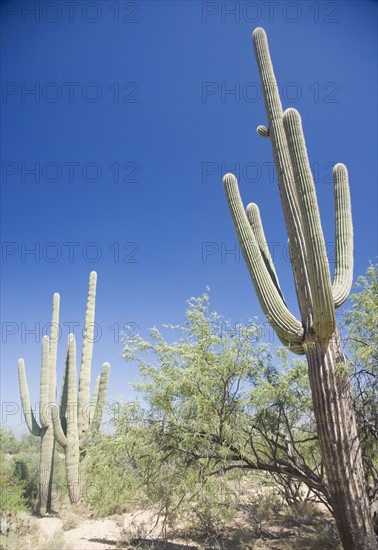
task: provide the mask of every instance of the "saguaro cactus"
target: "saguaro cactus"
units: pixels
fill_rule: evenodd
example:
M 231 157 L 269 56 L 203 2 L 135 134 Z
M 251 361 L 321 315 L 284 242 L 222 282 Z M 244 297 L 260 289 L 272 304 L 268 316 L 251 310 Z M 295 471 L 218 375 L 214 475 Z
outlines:
M 85 324 L 85 328 L 78 391 L 77 389 L 76 354 L 76 344 L 74 334 L 69 334 L 65 368 L 60 407 L 60 411 L 55 403 L 51 405 L 51 414 L 55 439 L 65 449 L 67 478 L 70 500 L 72 504 L 79 503 L 81 495 L 80 452 L 92 435 L 99 429 L 102 417 L 110 369 L 109 363 L 103 363 L 101 374 L 97 378 L 92 401 L 90 401 L 90 390 L 91 366 L 93 350 L 96 286 L 97 276 L 94 271 L 90 275 Z
M 40 426 L 37 422 L 31 405 L 30 396 L 26 375 L 24 359 L 20 358 L 18 361 L 18 369 L 21 399 L 24 414 L 28 428 L 32 434 L 41 438 L 40 449 L 39 494 L 39 510 L 42 515 L 51 512 L 51 498 L 53 469 L 54 439 L 53 426 L 51 421 L 50 404 L 55 402 L 56 398 L 56 370 L 59 317 L 60 296 L 56 293 L 53 297 L 52 317 L 50 339 L 46 335 L 43 339 L 42 350 L 42 359 L 40 385 L 40 393 L 39 414 Z
M 347 168 L 342 164 L 337 164 L 333 170 L 336 217 L 335 227 L 336 265 L 332 284 L 321 224 L 315 189 L 309 162 L 299 113 L 291 108 L 283 112 L 270 56 L 266 34 L 263 29 L 257 28 L 252 35 L 269 126 L 258 126 L 258 135 L 270 138 L 277 172 L 281 200 L 289 241 L 289 247 L 301 319 L 296 319 L 285 303 L 267 246 L 258 208 L 254 203 L 244 209 L 236 178 L 231 174 L 225 174 L 223 182 L 238 238 L 262 309 L 281 341 L 295 353 L 306 354 L 320 446 L 327 476 L 332 507 L 344 549 L 351 550 L 370 550 L 378 548 L 372 522 L 352 399 L 347 371 L 347 360 L 343 352 L 335 318 L 335 309 L 347 299 L 352 283 L 353 259 L 353 232 Z

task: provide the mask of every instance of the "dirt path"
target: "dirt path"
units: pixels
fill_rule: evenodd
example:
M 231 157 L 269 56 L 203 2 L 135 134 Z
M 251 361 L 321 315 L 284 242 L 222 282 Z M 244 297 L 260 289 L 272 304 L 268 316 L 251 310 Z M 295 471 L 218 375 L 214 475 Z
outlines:
M 36 533 L 30 532 L 28 538 L 24 538 L 24 544 L 19 547 L 28 550 L 119 550 L 152 550 L 198 550 L 202 548 L 219 548 L 219 541 L 224 549 L 232 550 L 251 548 L 258 550 L 306 550 L 310 548 L 326 550 L 335 550 L 339 548 L 333 525 L 328 516 L 324 515 L 294 519 L 281 514 L 275 514 L 267 529 L 257 534 L 243 516 L 229 532 L 227 537 L 223 539 L 197 541 L 181 538 L 163 542 L 162 537 L 162 521 L 156 523 L 156 515 L 152 512 L 142 511 L 104 518 L 93 519 L 71 511 L 64 511 L 60 517 L 33 518 Z
M 41 518 L 38 523 L 40 528 L 41 541 L 51 539 L 54 543 L 54 538 L 58 538 L 63 533 L 64 541 L 75 550 L 108 550 L 117 548 L 117 541 L 121 539 L 122 529 L 111 519 L 81 520 L 79 526 L 63 532 L 63 521 L 58 518 L 50 517 L 52 518 Z
M 73 524 L 72 528 L 67 529 L 67 520 L 54 517 L 48 517 L 37 519 L 40 536 L 40 544 L 47 544 L 51 540 L 51 547 L 55 550 L 98 550 L 133 549 L 126 539 L 136 539 L 145 541 L 141 548 L 146 544 L 148 539 L 159 539 L 161 535 L 162 523 L 158 521 L 152 512 L 141 511 L 122 515 L 117 518 L 88 519 L 72 516 L 70 520 Z M 192 549 L 196 547 L 172 543 L 168 546 L 173 550 Z M 127 532 L 127 538 L 124 537 Z M 160 544 L 155 542 L 156 546 Z

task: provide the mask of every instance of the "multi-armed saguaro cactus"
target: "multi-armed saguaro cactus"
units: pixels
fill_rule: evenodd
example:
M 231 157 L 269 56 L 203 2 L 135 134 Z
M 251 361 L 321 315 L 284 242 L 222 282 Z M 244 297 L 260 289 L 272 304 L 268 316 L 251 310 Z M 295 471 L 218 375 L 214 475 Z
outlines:
M 40 451 L 39 496 L 39 510 L 41 514 L 45 514 L 51 511 L 51 499 L 53 470 L 54 438 L 53 428 L 50 411 L 50 403 L 54 403 L 56 399 L 56 370 L 59 317 L 60 296 L 56 293 L 53 297 L 52 320 L 51 325 L 50 340 L 46 335 L 43 339 L 42 350 L 42 360 L 40 384 L 40 393 L 39 414 L 40 426 L 36 421 L 31 404 L 29 391 L 27 382 L 24 359 L 20 358 L 18 362 L 18 370 L 21 398 L 24 414 L 28 428 L 32 434 L 41 438 Z
M 256 129 L 261 137 L 270 137 L 277 173 L 281 200 L 289 241 L 290 254 L 301 317 L 300 321 L 289 311 L 282 294 L 263 231 L 258 207 L 252 203 L 244 210 L 236 179 L 232 174 L 227 174 L 223 180 L 230 209 L 240 244 L 254 284 L 261 307 L 281 341 L 295 353 L 305 354 L 307 358 L 320 446 L 325 467 L 333 508 L 344 549 L 369 550 L 377 547 L 372 523 L 355 417 L 346 368 L 347 364 L 336 325 L 335 309 L 347 299 L 352 283 L 353 259 L 353 232 L 347 168 L 342 164 L 337 164 L 333 170 L 336 216 L 335 229 L 336 251 L 336 265 L 332 284 L 313 179 L 307 154 L 300 116 L 296 110 L 291 108 L 283 112 L 264 30 L 258 27 L 252 35 L 258 65 L 268 122 L 268 126 L 260 126 Z
M 91 435 L 99 429 L 103 412 L 110 368 L 108 363 L 103 364 L 101 374 L 97 378 L 92 401 L 90 401 L 90 390 L 91 368 L 94 338 L 94 328 L 96 287 L 97 275 L 93 271 L 90 275 L 85 323 L 85 328 L 81 362 L 78 394 L 77 390 L 76 355 L 76 344 L 74 335 L 70 334 L 68 340 L 65 371 L 59 412 L 57 405 L 51 405 L 51 413 L 55 438 L 65 450 L 66 460 L 66 469 L 70 500 L 74 504 L 79 503 L 81 496 L 80 451 L 89 440 Z

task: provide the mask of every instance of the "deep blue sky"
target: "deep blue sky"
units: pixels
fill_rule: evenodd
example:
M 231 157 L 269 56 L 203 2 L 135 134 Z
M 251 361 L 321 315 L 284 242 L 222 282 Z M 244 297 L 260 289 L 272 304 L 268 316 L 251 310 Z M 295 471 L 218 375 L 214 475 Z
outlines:
M 98 271 L 97 318 L 103 332 L 94 352 L 93 381 L 105 359 L 112 363 L 109 396 L 132 397 L 127 383 L 137 377 L 137 371 L 120 360 L 121 345 L 114 336 L 117 327 L 129 322 L 136 324 L 146 337 L 150 326 L 183 322 L 187 298 L 200 295 L 209 284 L 213 308 L 236 322 L 256 316 L 263 319 L 244 261 L 224 252 L 235 247 L 236 239 L 221 183 L 222 173 L 240 167 L 241 190 L 245 202 L 258 202 L 269 242 L 274 243 L 274 261 L 290 309 L 297 311 L 291 268 L 286 256 L 286 237 L 268 140 L 259 139 L 254 128 L 266 122 L 250 35 L 257 25 L 266 29 L 284 106 L 300 109 L 311 162 L 314 166 L 322 220 L 332 259 L 334 211 L 331 172 L 334 163 L 343 161 L 349 168 L 355 233 L 355 276 L 362 274 L 377 255 L 377 107 L 377 2 L 369 1 L 308 2 L 240 2 L 160 1 L 124 2 L 24 2 L 1 2 L 2 126 L 2 273 L 3 401 L 18 403 L 17 357 L 25 357 L 32 401 L 39 399 L 40 343 L 35 335 L 25 335 L 25 330 L 49 322 L 53 292 L 61 292 L 61 322 L 78 321 L 83 324 L 89 272 Z M 59 352 L 58 381 L 61 376 L 67 329 L 65 325 Z M 1 419 L 15 425 L 20 422 L 20 413 Z M 31 13 L 34 4 L 40 13 Z M 36 254 L 25 254 L 34 247 Z

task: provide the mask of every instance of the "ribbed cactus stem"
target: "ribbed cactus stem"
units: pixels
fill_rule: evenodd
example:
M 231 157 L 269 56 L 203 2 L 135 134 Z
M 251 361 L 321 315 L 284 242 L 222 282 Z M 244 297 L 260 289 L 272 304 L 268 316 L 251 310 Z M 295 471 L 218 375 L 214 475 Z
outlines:
M 42 345 L 42 364 L 41 368 L 40 391 L 40 410 L 39 415 L 42 428 L 47 428 L 49 424 L 49 379 L 50 381 L 49 372 L 49 338 L 44 335 Z
M 22 406 L 27 426 L 31 434 L 35 436 L 41 436 L 41 429 L 36 420 L 33 410 L 31 406 L 29 390 L 27 382 L 25 366 L 24 360 L 21 357 L 18 361 L 18 370 L 21 399 Z
M 247 217 L 250 223 L 264 261 L 275 285 L 283 301 L 285 302 L 279 283 L 278 278 L 270 252 L 265 235 L 261 219 L 259 207 L 255 203 L 251 203 L 247 205 L 246 211 Z
M 104 408 L 109 376 L 110 371 L 110 367 L 109 363 L 103 363 L 101 375 L 97 378 L 96 383 L 96 387 L 93 398 L 95 405 L 93 416 L 91 419 L 90 431 L 93 433 L 98 431 L 100 427 L 102 417 Z
M 311 300 L 311 293 L 307 271 L 307 252 L 303 232 L 300 209 L 297 198 L 290 157 L 283 125 L 283 112 L 276 80 L 270 55 L 268 43 L 265 31 L 261 28 L 256 28 L 253 33 L 253 43 L 260 77 L 266 112 L 268 120 L 269 134 L 275 164 L 277 168 L 277 174 L 280 194 L 287 231 L 293 252 L 292 266 L 296 284 L 296 289 L 303 323 L 306 328 L 310 325 L 312 317 Z
M 247 217 L 240 195 L 236 178 L 231 174 L 226 174 L 223 179 L 223 182 L 229 206 L 234 222 L 234 224 L 245 260 L 255 287 L 260 304 L 266 316 L 279 337 L 293 344 L 301 344 L 303 336 L 303 328 L 301 322 L 296 319 L 289 311 L 284 303 L 280 294 L 269 272 L 261 254 L 257 241 Z
M 79 440 L 78 429 L 77 406 L 77 381 L 76 358 L 76 344 L 74 335 L 70 333 L 68 347 L 69 345 L 68 378 L 68 390 L 67 421 L 67 429 L 66 464 L 67 478 L 70 497 L 70 501 L 74 504 L 80 501 L 79 465 Z
M 53 403 L 50 407 L 51 414 L 54 431 L 54 436 L 56 440 L 61 447 L 65 449 L 67 445 L 67 438 L 64 432 L 63 428 L 61 424 L 59 405 Z
M 60 296 L 58 293 L 54 293 L 53 297 L 52 316 L 50 336 L 49 347 L 49 402 L 52 403 L 56 401 L 56 375 L 57 353 L 58 344 L 59 336 L 59 318 L 60 300 Z
M 68 400 L 68 379 L 69 357 L 69 341 L 67 345 L 65 361 L 65 366 L 64 370 L 62 388 L 61 392 L 60 405 L 60 415 L 63 419 L 66 415 Z
M 78 403 L 78 415 L 79 435 L 80 439 L 84 436 L 89 424 L 90 408 L 90 391 L 91 365 L 93 352 L 94 334 L 95 308 L 97 274 L 93 271 L 90 275 L 86 313 L 85 320 L 85 328 L 79 380 Z
M 311 289 L 313 309 L 313 326 L 320 339 L 327 340 L 331 337 L 336 327 L 335 310 L 333 300 L 329 266 L 321 223 L 315 188 L 307 152 L 300 115 L 297 110 L 291 108 L 284 111 L 283 122 L 290 154 L 299 205 L 301 213 L 303 231 L 307 252 L 307 271 Z
M 79 459 L 79 444 L 77 414 L 77 381 L 76 358 L 76 344 L 74 335 L 70 334 L 68 338 L 68 350 L 65 377 L 67 381 L 67 403 L 64 403 L 66 411 L 66 435 L 64 432 L 61 422 L 60 414 L 56 405 L 51 406 L 51 414 L 53 422 L 55 438 L 61 446 L 65 449 L 66 461 L 66 470 L 69 493 L 71 503 L 76 504 L 80 499 Z
M 353 281 L 353 228 L 351 210 L 351 203 L 347 169 L 343 163 L 337 163 L 333 170 L 334 190 L 335 212 L 335 248 L 336 252 L 334 277 L 333 282 L 333 295 L 334 303 L 336 308 L 342 305 L 348 297 Z
M 90 408 L 90 425 L 92 424 L 95 413 L 98 397 L 100 383 L 101 375 L 98 375 L 96 379 L 95 388 L 94 390 Z

